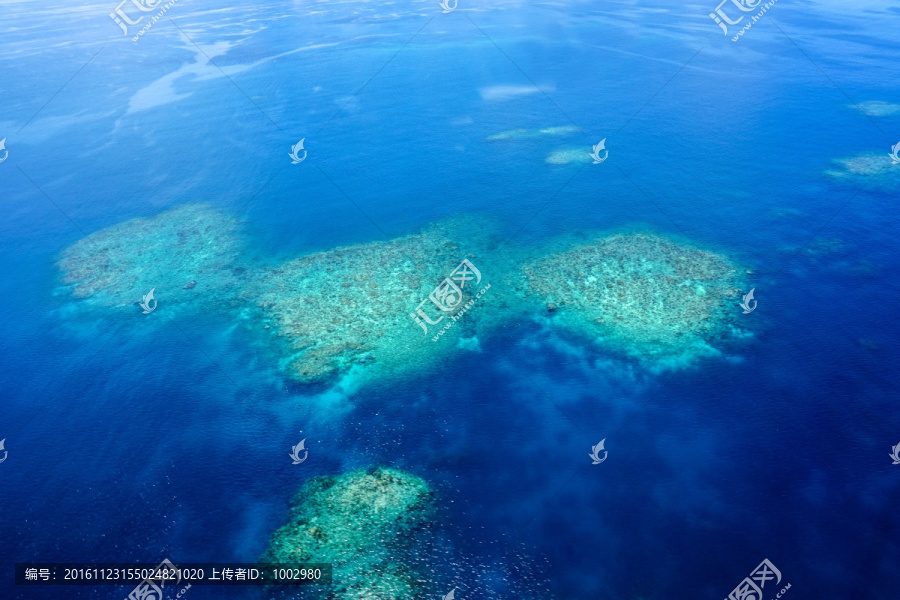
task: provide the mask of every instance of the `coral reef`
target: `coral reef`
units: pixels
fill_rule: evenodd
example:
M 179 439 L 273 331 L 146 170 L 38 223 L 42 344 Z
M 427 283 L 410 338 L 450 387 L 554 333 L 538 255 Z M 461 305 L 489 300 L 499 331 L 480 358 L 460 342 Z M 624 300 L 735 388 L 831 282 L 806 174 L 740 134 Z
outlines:
M 426 481 L 397 469 L 377 468 L 371 471 L 363 469 L 336 476 L 315 477 L 307 482 L 293 499 L 290 521 L 272 534 L 270 545 L 260 561 L 266 563 L 295 563 L 302 562 L 333 563 L 333 583 L 327 597 L 341 600 L 376 598 L 380 600 L 410 600 L 423 595 L 421 588 L 423 576 L 416 568 L 417 535 L 430 526 L 433 516 L 433 494 Z
M 877 117 L 888 116 L 896 114 L 900 114 L 900 104 L 894 104 L 882 101 L 869 101 L 854 105 L 850 105 L 851 108 L 857 108 L 867 115 Z
M 319 383 L 346 372 L 357 364 L 382 372 L 415 370 L 446 355 L 447 345 L 473 335 L 481 307 L 469 311 L 439 338 L 440 344 L 433 343 L 432 338 L 488 284 L 488 276 L 460 283 L 461 299 L 452 290 L 447 300 L 456 310 L 441 312 L 429 298 L 430 293 L 444 282 L 466 257 L 480 267 L 478 255 L 471 252 L 480 245 L 469 236 L 466 243 L 458 242 L 449 225 L 441 224 L 418 234 L 381 242 L 365 243 L 307 255 L 270 268 L 259 274 L 244 295 L 262 309 L 258 317 L 284 344 L 283 353 L 291 357 L 288 367 L 291 377 L 302 383 Z M 434 324 L 412 314 L 420 307 Z
M 484 334 L 525 317 L 544 318 L 653 364 L 689 362 L 698 355 L 715 353 L 710 342 L 732 328 L 727 317 L 742 292 L 736 287 L 736 268 L 721 256 L 649 234 L 613 235 L 548 254 L 548 248 L 495 250 L 496 238 L 488 224 L 476 218 L 452 219 L 433 225 L 418 234 L 317 252 L 274 265 L 241 262 L 237 220 L 203 204 L 188 204 L 149 218 L 135 219 L 95 232 L 64 250 L 58 264 L 70 294 L 92 305 L 141 311 L 136 305 L 151 289 L 161 306 L 211 313 L 233 310 L 271 348 L 291 379 L 303 384 L 325 384 L 347 374 L 353 386 L 368 378 L 402 377 L 427 372 L 456 352 L 479 351 Z M 819 240 L 804 250 L 812 256 L 842 251 L 838 240 Z M 577 150 L 578 156 L 590 161 L 587 150 Z
M 562 165 L 574 163 L 587 163 L 593 160 L 590 155 L 590 147 L 585 148 L 578 148 L 560 149 L 552 151 L 545 159 L 546 163 L 554 165 Z
M 853 180 L 856 184 L 867 180 L 871 186 L 892 189 L 900 187 L 900 164 L 894 164 L 887 151 L 880 153 L 865 153 L 849 158 L 835 159 L 831 161 L 839 167 L 826 170 L 825 174 L 839 180 Z
M 690 364 L 695 357 L 717 353 L 710 344 L 716 338 L 727 334 L 740 290 L 736 285 L 737 268 L 725 258 L 712 252 L 678 244 L 659 236 L 641 233 L 612 235 L 528 262 L 523 268 L 526 283 L 525 294 L 540 300 L 550 321 L 625 353 L 652 367 L 663 369 Z
M 578 132 L 578 128 L 574 126 L 558 126 L 538 129 L 516 129 L 504 131 L 487 137 L 485 141 L 509 141 L 530 140 L 548 136 L 566 136 Z
M 168 306 L 207 300 L 221 303 L 226 295 L 235 298 L 244 270 L 235 264 L 240 248 L 236 220 L 205 204 L 189 204 L 177 207 L 150 218 L 137 218 L 101 230 L 87 236 L 64 250 L 58 262 L 64 284 L 69 287 L 73 296 L 100 306 L 115 307 L 131 307 L 153 288 L 160 305 Z

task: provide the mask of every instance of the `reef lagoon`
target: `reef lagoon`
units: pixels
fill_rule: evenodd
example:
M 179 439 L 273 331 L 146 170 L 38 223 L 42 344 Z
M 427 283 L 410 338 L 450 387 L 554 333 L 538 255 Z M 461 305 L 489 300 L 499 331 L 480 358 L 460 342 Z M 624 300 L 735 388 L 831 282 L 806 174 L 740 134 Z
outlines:
M 0 79 L 5 85 L 0 147 L 3 360 L 0 364 L 0 598 L 7 600 L 573 600 L 784 600 L 819 597 L 895 600 L 900 589 L 900 438 L 898 326 L 894 317 L 900 268 L 900 156 L 900 68 L 895 57 L 900 15 L 888 2 L 671 4 L 660 0 L 603 3 L 331 2 L 156 0 L 74 6 L 9 0 L 0 12 Z M 170 585 L 143 597 L 134 585 L 14 583 L 24 563 L 162 563 L 180 565 L 195 563 L 331 563 L 331 585 Z

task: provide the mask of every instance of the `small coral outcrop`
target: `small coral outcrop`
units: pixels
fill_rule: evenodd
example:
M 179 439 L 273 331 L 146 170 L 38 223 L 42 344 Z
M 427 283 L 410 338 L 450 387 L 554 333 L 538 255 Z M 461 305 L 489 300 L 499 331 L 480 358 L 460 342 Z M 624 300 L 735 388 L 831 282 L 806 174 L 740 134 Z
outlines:
M 422 596 L 421 584 L 425 578 L 415 567 L 418 535 L 432 523 L 434 509 L 431 489 L 423 479 L 396 469 L 378 468 L 370 471 L 363 469 L 335 476 L 314 477 L 307 482 L 293 499 L 290 521 L 272 534 L 270 545 L 261 559 L 262 563 L 296 563 L 300 562 L 333 563 L 333 584 L 328 591 L 328 597 L 338 600 L 374 599 L 383 600 L 410 600 Z
M 728 329 L 728 322 L 741 291 L 736 286 L 736 267 L 724 257 L 712 252 L 680 244 L 656 235 L 641 233 L 613 235 L 535 259 L 523 267 L 527 296 L 537 299 L 549 320 L 660 369 L 689 364 L 695 356 L 715 353 L 709 343 Z

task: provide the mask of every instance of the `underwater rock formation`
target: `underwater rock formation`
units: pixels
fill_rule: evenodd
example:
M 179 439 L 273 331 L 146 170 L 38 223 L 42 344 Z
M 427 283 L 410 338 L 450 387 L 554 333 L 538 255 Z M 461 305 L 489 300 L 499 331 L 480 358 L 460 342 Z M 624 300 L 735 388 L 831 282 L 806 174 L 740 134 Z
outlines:
M 316 477 L 309 480 L 297 494 L 292 504 L 290 521 L 272 534 L 270 545 L 261 559 L 262 563 L 296 563 L 300 562 L 333 563 L 333 585 L 329 588 L 328 597 L 340 600 L 376 598 L 380 600 L 409 600 L 422 595 L 420 588 L 423 578 L 414 565 L 416 561 L 417 534 L 429 527 L 433 517 L 433 494 L 426 482 L 420 478 L 396 469 L 378 468 L 371 471 L 362 469 L 335 476 Z
M 709 343 L 728 331 L 730 318 L 740 297 L 740 289 L 736 287 L 737 269 L 726 258 L 711 252 L 679 244 L 659 236 L 641 233 L 612 235 L 528 262 L 523 268 L 526 284 L 525 295 L 539 300 L 550 322 L 585 336 L 637 359 L 652 368 L 661 369 L 688 365 L 695 357 L 717 353 Z
M 323 382 L 358 365 L 370 365 L 381 372 L 401 370 L 407 373 L 445 356 L 449 346 L 467 337 L 473 337 L 478 314 L 484 313 L 480 305 L 453 321 L 460 309 L 473 307 L 476 294 L 488 284 L 489 278 L 477 270 L 480 254 L 470 253 L 479 243 L 457 243 L 445 226 L 433 226 L 422 233 L 381 242 L 365 243 L 307 255 L 270 268 L 259 274 L 245 296 L 255 302 L 260 310 L 259 317 L 281 341 L 284 355 L 291 357 L 288 368 L 291 377 L 302 384 Z M 464 282 L 453 276 L 456 289 L 446 285 L 446 280 L 460 265 L 463 257 L 469 259 Z M 429 294 L 440 287 L 445 291 L 444 306 L 454 308 L 445 312 L 429 299 Z M 448 325 L 452 326 L 439 336 L 439 331 Z
M 536 139 L 548 136 L 564 136 L 573 134 L 579 131 L 577 127 L 573 126 L 558 126 L 536 129 L 516 129 L 504 131 L 487 137 L 485 141 L 508 141 L 529 140 Z
M 116 307 L 131 307 L 153 288 L 160 306 L 207 300 L 221 302 L 225 295 L 235 297 L 243 269 L 234 265 L 240 248 L 237 235 L 238 221 L 205 204 L 188 204 L 171 209 L 153 217 L 133 219 L 101 230 L 87 236 L 64 250 L 58 262 L 64 284 L 70 287 L 73 296 L 101 306 Z

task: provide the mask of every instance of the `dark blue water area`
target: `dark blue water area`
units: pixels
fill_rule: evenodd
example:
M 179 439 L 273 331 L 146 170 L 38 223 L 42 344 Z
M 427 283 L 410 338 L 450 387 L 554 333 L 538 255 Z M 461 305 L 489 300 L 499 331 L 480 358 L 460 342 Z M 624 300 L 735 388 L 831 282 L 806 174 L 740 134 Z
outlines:
M 894 600 L 898 591 L 900 469 L 887 456 L 900 437 L 896 311 L 900 270 L 896 189 L 855 178 L 840 180 L 823 175 L 833 159 L 886 150 L 900 139 L 900 115 L 867 118 L 849 105 L 866 99 L 900 103 L 896 61 L 897 12 L 877 3 L 859 10 L 781 0 L 770 13 L 791 40 L 769 23 L 756 24 L 737 44 L 721 38 L 706 15 L 713 6 L 579 5 L 472 13 L 483 34 L 460 11 L 426 25 L 417 38 L 378 72 L 425 21 L 414 13 L 401 18 L 354 21 L 337 7 L 298 26 L 294 5 L 239 6 L 219 17 L 204 16 L 211 3 L 178 3 L 175 18 L 203 43 L 232 42 L 216 59 L 234 81 L 197 66 L 203 57 L 164 23 L 133 47 L 110 43 L 18 137 L 8 134 L 11 159 L 0 166 L 2 188 L 0 426 L 10 458 L 0 466 L 0 593 L 5 598 L 125 598 L 126 587 L 16 588 L 7 572 L 16 561 L 255 561 L 287 516 L 290 499 L 309 477 L 377 465 L 400 467 L 428 479 L 441 503 L 440 529 L 455 553 L 481 565 L 526 558 L 544 569 L 539 589 L 556 598 L 724 598 L 764 557 L 773 561 L 796 596 Z M 682 371 L 654 374 L 622 357 L 526 320 L 510 324 L 472 353 L 449 353 L 441 365 L 400 382 L 374 383 L 350 394 L 290 387 L 272 357 L 224 314 L 112 315 L 92 311 L 59 293 L 55 257 L 87 232 L 197 199 L 243 213 L 249 256 L 273 259 L 409 233 L 441 218 L 474 214 L 490 219 L 513 248 L 527 249 L 576 231 L 648 229 L 725 253 L 746 268 L 760 307 L 743 321 L 753 336 L 724 345 L 722 354 Z M 17 130 L 96 50 L 97 40 L 115 40 L 116 26 L 82 16 L 64 22 L 16 11 L 17 18 L 53 23 L 46 35 L 68 34 L 74 46 L 37 51 L 22 32 L 9 32 L 22 58 L 3 58 L 10 98 L 4 128 Z M 593 144 L 605 136 L 611 157 L 604 165 L 547 165 L 544 158 L 552 149 Z M 573 125 L 581 130 L 557 141 L 486 142 L 501 130 Z M 183 67 L 171 90 L 179 99 L 129 111 L 141 89 Z M 269 592 L 251 588 L 193 587 L 190 598 L 268 598 Z M 287 162 L 288 147 L 305 135 L 311 158 L 297 169 Z M 529 86 L 524 73 L 547 92 L 496 97 L 495 86 Z M 300 466 L 290 465 L 289 448 L 305 437 L 311 458 Z M 253 36 L 242 30 L 258 14 L 279 15 Z M 609 460 L 593 466 L 587 453 L 604 438 Z M 297 48 L 299 39 L 324 46 L 260 61 Z M 477 588 L 456 573 L 460 599 Z

